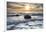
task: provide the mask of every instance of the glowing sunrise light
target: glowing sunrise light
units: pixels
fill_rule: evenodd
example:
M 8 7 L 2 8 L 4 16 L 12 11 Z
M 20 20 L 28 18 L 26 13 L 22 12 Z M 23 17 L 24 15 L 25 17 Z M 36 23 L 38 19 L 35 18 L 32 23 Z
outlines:
M 30 5 L 28 4 L 25 5 L 25 10 L 30 10 Z

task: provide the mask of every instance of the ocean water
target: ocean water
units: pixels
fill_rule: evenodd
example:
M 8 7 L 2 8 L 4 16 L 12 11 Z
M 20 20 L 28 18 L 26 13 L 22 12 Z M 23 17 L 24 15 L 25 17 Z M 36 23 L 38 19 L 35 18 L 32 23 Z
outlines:
M 43 14 L 31 14 L 33 15 L 29 14 L 27 14 L 31 16 L 31 18 L 29 19 L 25 19 L 24 17 L 25 15 L 24 14 L 22 15 L 23 14 L 16 16 L 16 14 L 14 15 L 8 15 L 7 18 L 7 30 L 11 30 L 20 29 L 38 29 L 43 28 Z

